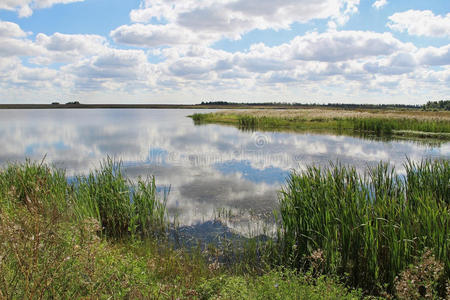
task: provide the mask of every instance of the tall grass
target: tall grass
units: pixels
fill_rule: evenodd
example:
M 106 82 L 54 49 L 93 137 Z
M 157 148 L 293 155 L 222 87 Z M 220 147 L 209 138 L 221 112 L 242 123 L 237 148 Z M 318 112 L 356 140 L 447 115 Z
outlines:
M 139 178 L 136 184 L 133 183 L 126 178 L 122 172 L 121 166 L 121 162 L 115 162 L 111 158 L 107 158 L 102 164 L 99 170 L 92 171 L 88 176 L 78 176 L 72 186 L 73 193 L 74 198 L 75 210 L 81 218 L 90 217 L 96 218 L 101 224 L 105 234 L 110 237 L 120 238 L 129 235 L 134 235 L 149 236 L 155 233 L 160 233 L 164 231 L 166 220 L 166 216 L 165 199 L 160 201 L 156 192 L 156 187 L 154 178 L 144 180 Z
M 156 190 L 155 178 L 143 179 L 139 178 L 135 184 L 125 177 L 122 171 L 121 162 L 117 162 L 108 157 L 101 165 L 99 169 L 91 172 L 86 176 L 78 176 L 69 185 L 63 170 L 53 168 L 45 164 L 27 161 L 23 164 L 11 164 L 0 173 L 0 202 L 4 209 L 20 204 L 25 205 L 35 202 L 40 205 L 36 206 L 32 209 L 38 209 L 44 214 L 54 211 L 62 212 L 68 210 L 80 220 L 87 218 L 93 218 L 97 220 L 103 229 L 104 234 L 109 237 L 119 238 L 134 235 L 149 236 L 157 233 L 161 233 L 165 230 L 166 216 L 165 199 L 160 200 Z
M 444 263 L 447 277 L 450 273 L 450 213 L 449 209 L 450 181 L 450 166 L 448 160 L 435 161 L 425 160 L 418 164 L 408 160 L 405 164 L 406 176 L 399 175 L 388 164 L 382 163 L 375 167 L 369 167 L 362 176 L 353 168 L 338 164 L 325 168 L 310 166 L 305 171 L 293 172 L 290 176 L 280 195 L 281 226 L 280 237 L 283 263 L 299 268 L 308 268 L 308 258 L 317 250 L 323 251 L 326 271 L 346 276 L 349 284 L 371 290 L 375 290 L 385 284 L 392 288 L 395 277 L 428 248 L 433 249 L 435 257 Z
M 430 120 L 404 119 L 371 118 L 364 118 L 360 119 L 356 118 L 352 118 L 353 128 L 355 131 L 372 132 L 376 133 L 378 135 L 388 134 L 392 134 L 396 129 L 397 131 L 404 130 L 437 133 L 450 133 L 450 122 L 443 120 Z

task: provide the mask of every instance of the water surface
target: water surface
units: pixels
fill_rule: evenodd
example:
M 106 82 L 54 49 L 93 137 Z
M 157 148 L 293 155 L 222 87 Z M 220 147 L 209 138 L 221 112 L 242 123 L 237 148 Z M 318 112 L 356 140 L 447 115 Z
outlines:
M 190 225 L 206 222 L 214 217 L 220 209 L 233 212 L 242 217 L 231 225 L 242 231 L 248 227 L 248 217 L 270 214 L 277 206 L 277 194 L 291 170 L 303 168 L 309 164 L 327 164 L 331 161 L 354 165 L 359 170 L 382 161 L 389 161 L 401 171 L 406 156 L 416 161 L 426 157 L 450 158 L 450 143 L 430 144 L 408 141 L 380 141 L 346 136 L 272 132 L 244 132 L 230 126 L 212 125 L 195 126 L 192 120 L 186 116 L 200 111 L 194 110 L 6 110 L 0 111 L 0 164 L 15 161 L 23 161 L 27 158 L 45 161 L 67 170 L 68 175 L 84 174 L 97 166 L 107 155 L 122 159 L 127 174 L 132 178 L 155 175 L 158 187 L 171 187 L 167 205 L 170 212 L 181 224 Z

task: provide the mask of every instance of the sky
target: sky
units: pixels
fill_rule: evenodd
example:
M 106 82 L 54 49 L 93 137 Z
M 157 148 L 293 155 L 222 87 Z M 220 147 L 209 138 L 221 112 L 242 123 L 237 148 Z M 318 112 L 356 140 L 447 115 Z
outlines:
M 259 102 L 423 104 L 428 101 L 450 99 L 450 2 L 444 0 L 163 0 L 0 0 L 0 103 L 41 103 L 77 101 L 84 103 L 141 103 L 186 104 L 207 101 Z

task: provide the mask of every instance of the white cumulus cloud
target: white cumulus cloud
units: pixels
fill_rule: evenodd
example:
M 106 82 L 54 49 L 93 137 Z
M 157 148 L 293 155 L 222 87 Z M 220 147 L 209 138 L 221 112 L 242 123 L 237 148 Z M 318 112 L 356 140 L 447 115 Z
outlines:
M 137 24 L 130 25 L 124 25 L 119 27 L 111 32 L 110 35 L 114 41 L 117 43 L 135 46 L 148 47 L 155 47 L 179 45 L 200 43 L 202 40 L 198 37 L 188 30 L 172 24 L 167 25 Z
M 48 8 L 56 4 L 66 4 L 76 2 L 82 2 L 85 0 L 2 0 L 0 3 L 0 9 L 10 10 L 13 11 L 17 11 L 20 17 L 30 17 L 33 13 L 33 9 L 37 9 Z
M 295 22 L 304 23 L 316 19 L 330 19 L 334 22 L 341 25 L 347 21 L 350 15 L 358 11 L 359 0 L 318 0 L 314 1 L 304 0 L 206 0 L 199 1 L 189 0 L 184 1 L 166 0 L 146 0 L 141 3 L 141 7 L 131 12 L 130 17 L 133 22 L 145 23 L 150 21 L 154 18 L 165 21 L 169 26 L 159 28 L 131 26 L 118 28 L 111 33 L 115 36 L 119 35 L 121 40 L 134 40 L 136 36 L 143 36 L 149 45 L 154 43 L 150 40 L 161 40 L 160 33 L 165 30 L 173 41 L 173 33 L 169 32 L 178 27 L 179 33 L 184 33 L 188 36 L 197 36 L 197 40 L 203 40 L 208 44 L 223 38 L 240 39 L 246 33 L 256 29 L 287 29 Z
M 372 5 L 372 7 L 377 8 L 375 9 L 380 9 L 386 5 L 388 4 L 387 0 L 379 0 L 375 1 Z
M 24 37 L 27 35 L 20 27 L 20 26 L 15 23 L 10 22 L 0 21 L 0 37 L 13 37 L 15 38 L 20 37 Z
M 434 15 L 433 11 L 427 10 L 422 11 L 416 10 L 408 10 L 408 11 L 397 13 L 389 17 L 390 22 L 386 25 L 390 28 L 402 32 L 406 31 L 410 35 L 437 37 L 450 37 L 450 13 L 448 13 L 444 16 L 438 15 Z

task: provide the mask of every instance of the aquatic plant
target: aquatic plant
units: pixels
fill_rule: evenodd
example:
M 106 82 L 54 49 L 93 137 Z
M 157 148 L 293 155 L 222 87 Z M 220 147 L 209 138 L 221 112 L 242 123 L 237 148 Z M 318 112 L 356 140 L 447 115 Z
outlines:
M 432 249 L 436 258 L 444 264 L 447 276 L 450 272 L 449 250 L 450 246 L 450 212 L 449 207 L 450 183 L 450 166 L 448 160 L 431 161 L 427 159 L 418 164 L 409 160 L 405 164 L 406 176 L 399 175 L 387 164 L 381 163 L 375 167 L 369 167 L 364 174 L 360 174 L 352 167 L 337 164 L 324 168 L 310 166 L 304 171 L 292 172 L 280 195 L 281 230 L 280 239 L 282 253 L 281 257 L 282 263 L 301 269 L 309 268 L 308 258 L 318 249 L 322 250 L 326 260 L 325 264 L 327 272 L 336 273 L 346 278 L 349 284 L 371 290 L 375 290 L 386 284 L 392 289 L 395 277 L 427 249 Z
M 80 218 L 92 217 L 98 220 L 104 230 L 106 236 L 119 238 L 124 236 L 137 234 L 147 236 L 157 233 L 162 233 L 166 224 L 166 218 L 165 198 L 161 201 L 156 192 L 155 178 L 145 179 L 139 178 L 136 184 L 132 183 L 123 175 L 121 167 L 121 162 L 116 162 L 108 157 L 102 164 L 100 169 L 91 172 L 86 176 L 78 176 L 72 185 L 75 210 Z

